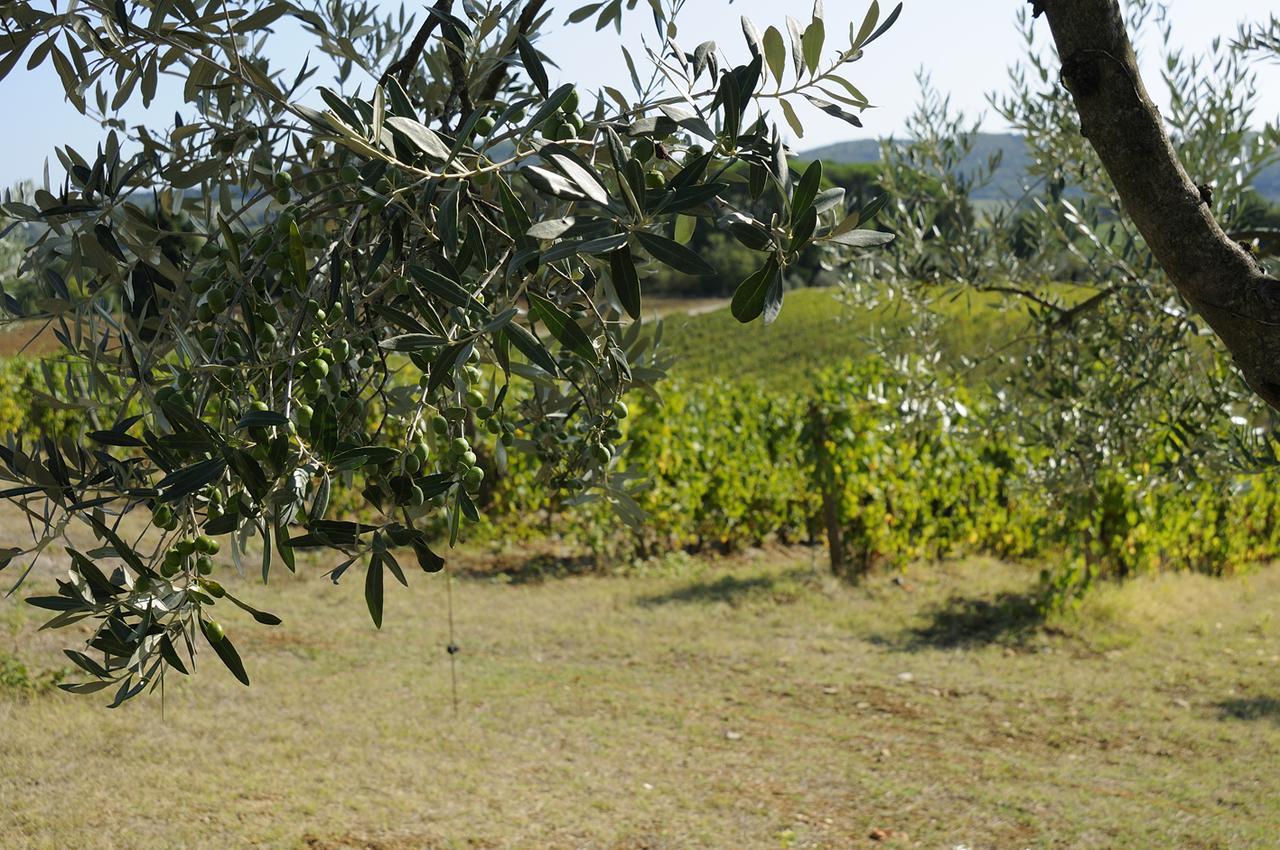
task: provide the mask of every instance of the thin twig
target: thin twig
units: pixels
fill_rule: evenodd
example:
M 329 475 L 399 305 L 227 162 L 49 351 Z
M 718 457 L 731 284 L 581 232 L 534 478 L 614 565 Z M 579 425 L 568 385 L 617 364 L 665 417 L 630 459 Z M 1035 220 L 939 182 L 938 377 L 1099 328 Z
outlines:
M 453 714 L 457 717 L 459 704 L 458 698 L 456 668 L 456 657 L 458 649 L 454 639 L 454 623 L 452 589 L 452 570 L 446 567 L 446 584 L 448 615 L 449 641 L 447 649 L 450 663 L 452 700 Z

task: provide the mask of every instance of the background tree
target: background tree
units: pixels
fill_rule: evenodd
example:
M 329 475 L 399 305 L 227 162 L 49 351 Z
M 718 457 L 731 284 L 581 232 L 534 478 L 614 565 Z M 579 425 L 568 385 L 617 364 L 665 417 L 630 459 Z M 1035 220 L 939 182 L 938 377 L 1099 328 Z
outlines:
M 1280 309 L 1277 305 L 1278 280 L 1263 268 L 1254 253 L 1224 230 L 1215 216 L 1223 201 L 1214 197 L 1212 184 L 1192 178 L 1172 145 L 1166 127 L 1143 84 L 1118 0 L 1031 0 L 1035 15 L 1046 15 L 1061 62 L 1060 79 L 1071 94 L 1080 119 L 1080 129 L 1098 155 L 1139 233 L 1182 297 L 1207 321 L 1226 345 L 1250 387 L 1273 407 L 1280 406 Z M 1267 47 L 1264 30 L 1256 34 L 1258 46 Z
M 1019 190 L 1002 202 L 974 200 L 996 163 L 973 169 L 960 165 L 974 144 L 976 126 L 948 109 L 946 99 L 925 86 L 912 140 L 884 159 L 882 182 L 893 200 L 882 220 L 899 235 L 890 249 L 857 260 L 848 294 L 857 309 L 907 304 L 917 336 L 908 345 L 927 354 L 934 335 L 956 321 L 955 299 L 1004 312 L 1012 321 L 967 359 L 937 358 L 937 379 L 970 383 L 973 373 L 990 375 L 998 401 L 986 426 L 992 434 L 1019 444 L 1033 459 L 1023 481 L 1062 521 L 1066 554 L 1045 571 L 1053 599 L 1072 601 L 1097 578 L 1131 575 L 1155 563 L 1179 563 L 1190 543 L 1226 513 L 1221 504 L 1259 481 L 1235 480 L 1240 467 L 1274 462 L 1274 417 L 1234 374 L 1202 319 L 1166 278 L 1143 234 L 1126 215 L 1102 161 L 1082 135 L 1071 95 L 1058 81 L 1056 58 L 1036 43 L 1031 7 L 1018 11 L 1026 50 L 1004 90 L 991 96 L 992 106 L 1026 144 L 1027 164 Z M 1245 46 L 1216 40 L 1202 56 L 1175 50 L 1165 3 L 1134 0 L 1125 4 L 1125 28 L 1157 49 L 1170 104 L 1162 120 L 1176 151 L 1214 191 L 1216 213 L 1226 230 L 1262 249 L 1255 236 L 1267 218 L 1252 187 L 1264 168 L 1276 161 L 1277 128 L 1255 129 L 1256 78 Z M 1151 545 L 1152 531 L 1177 513 L 1164 493 L 1199 493 L 1212 481 L 1221 496 L 1197 496 L 1204 509 L 1161 545 Z M 901 353 L 902 339 L 881 339 L 884 354 Z M 938 194 L 913 194 L 910 186 L 941 186 Z M 1162 505 L 1165 517 L 1152 516 L 1152 505 Z

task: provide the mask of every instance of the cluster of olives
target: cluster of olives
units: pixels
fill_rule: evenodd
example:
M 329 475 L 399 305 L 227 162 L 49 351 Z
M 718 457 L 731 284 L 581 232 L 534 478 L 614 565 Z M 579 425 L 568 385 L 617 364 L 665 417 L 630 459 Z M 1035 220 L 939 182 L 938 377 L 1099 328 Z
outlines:
M 178 518 L 169 505 L 160 503 L 152 507 L 152 521 L 155 526 L 167 531 L 172 531 L 177 529 L 179 522 Z
M 552 114 L 537 128 L 544 138 L 553 141 L 563 141 L 574 138 L 585 128 L 585 120 L 578 110 L 580 103 L 580 97 L 578 92 L 575 88 L 562 103 L 558 112 Z
M 344 339 L 336 339 L 331 346 L 321 345 L 311 350 L 300 358 L 296 366 L 295 374 L 302 376 L 299 385 L 302 395 L 311 402 L 317 399 L 328 389 L 339 390 L 338 374 L 335 365 L 350 361 L 351 353 L 350 343 Z M 299 420 L 299 425 L 306 424 Z M 303 415 L 310 418 L 308 413 Z
M 173 544 L 164 554 L 161 564 L 160 574 L 167 578 L 173 577 L 180 571 L 194 569 L 200 575 L 209 575 L 213 570 L 214 563 L 212 558 L 219 550 L 219 544 L 216 540 L 206 535 L 201 535 L 193 539 L 182 539 Z
M 444 469 L 447 470 L 451 467 L 460 477 L 466 487 L 473 491 L 478 488 L 484 477 L 484 470 L 477 465 L 477 457 L 469 442 L 465 436 L 455 436 L 447 442 Z M 451 429 L 448 418 L 440 413 L 431 418 L 431 428 L 440 440 L 447 439 Z
M 623 437 L 619 422 L 629 414 L 625 403 L 619 400 L 610 405 L 607 412 L 582 418 L 576 432 L 569 431 L 546 420 L 539 421 L 531 430 L 536 453 L 543 461 L 554 461 L 577 452 L 578 468 L 590 465 L 606 468 L 615 456 L 615 446 Z M 585 485 L 581 478 L 573 477 L 559 482 L 568 489 L 582 489 Z
M 275 198 L 279 204 L 288 204 L 292 198 L 292 194 L 293 178 L 288 172 L 277 172 L 273 178 L 273 183 L 275 190 Z

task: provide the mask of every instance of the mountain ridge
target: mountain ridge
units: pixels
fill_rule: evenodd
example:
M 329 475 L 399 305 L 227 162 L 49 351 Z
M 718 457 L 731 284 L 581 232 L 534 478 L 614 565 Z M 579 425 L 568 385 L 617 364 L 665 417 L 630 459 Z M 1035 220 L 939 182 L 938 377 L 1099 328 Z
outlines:
M 991 182 L 975 191 L 974 198 L 980 200 L 1012 200 L 1021 196 L 1023 179 L 1031 160 L 1022 136 L 1011 133 L 976 133 L 974 140 L 974 150 L 962 161 L 961 170 L 967 174 L 985 165 L 990 155 L 998 151 L 1002 152 L 1003 159 Z M 874 163 L 880 160 L 880 141 L 873 139 L 859 139 L 835 143 L 804 151 L 798 155 L 802 159 L 815 159 L 844 163 Z M 1280 162 L 1263 170 L 1254 181 L 1254 189 L 1270 203 L 1280 203 Z

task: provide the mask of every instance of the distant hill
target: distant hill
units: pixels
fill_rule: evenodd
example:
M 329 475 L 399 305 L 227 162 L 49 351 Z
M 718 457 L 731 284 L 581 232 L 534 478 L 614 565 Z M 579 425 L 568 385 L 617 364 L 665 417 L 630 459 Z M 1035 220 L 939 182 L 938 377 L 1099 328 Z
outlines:
M 973 151 L 962 163 L 961 170 L 968 172 L 983 166 L 991 155 L 998 150 L 1003 152 L 1003 160 L 992 181 L 973 195 L 978 200 L 1004 200 L 1016 198 L 1021 194 L 1023 179 L 1029 164 L 1030 157 L 1024 141 L 1017 134 L 979 133 L 976 137 Z M 860 163 L 875 162 L 880 159 L 880 146 L 877 140 L 865 139 L 837 143 L 803 152 L 801 158 L 814 158 L 843 163 Z M 1257 192 L 1273 203 L 1280 203 L 1280 165 L 1273 165 L 1262 172 L 1254 183 Z

